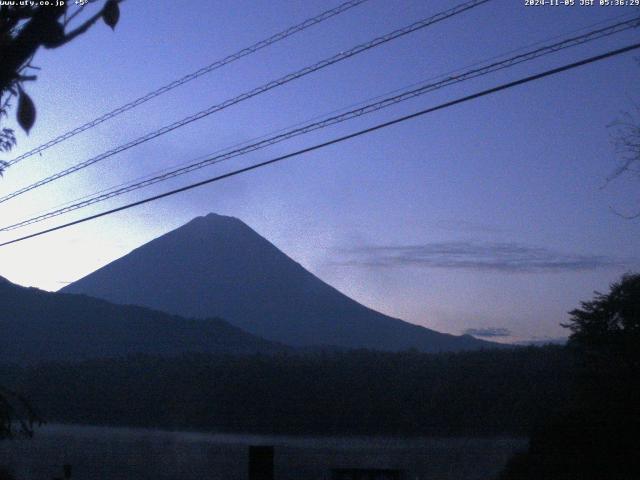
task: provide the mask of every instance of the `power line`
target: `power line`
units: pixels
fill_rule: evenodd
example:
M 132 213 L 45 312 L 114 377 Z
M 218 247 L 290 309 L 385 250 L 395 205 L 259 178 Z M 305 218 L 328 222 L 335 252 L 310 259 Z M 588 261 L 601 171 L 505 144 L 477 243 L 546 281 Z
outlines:
M 201 181 L 141 200 L 99 213 L 2 243 L 0 243 L 0 247 L 8 245 L 56 231 L 144 204 L 212 183 L 291 158 L 339 143 L 397 124 L 437 111 L 518 86 L 553 75 L 615 56 L 640 48 L 640 42 L 631 45 L 572 63 L 513 81 L 432 107 L 407 115 L 343 136 L 281 156 L 224 174 Z
M 492 0 L 471 0 L 392 32 L 357 46 L 297 71 L 286 75 L 240 95 L 213 106 L 119 146 L 90 159 L 86 160 L 75 165 L 13 192 L 0 198 L 1 203 L 94 164 L 105 159 L 205 117 L 275 88 L 368 50 L 424 28 L 478 6 Z
M 96 192 L 89 193 L 61 203 L 52 208 L 39 210 L 33 215 L 40 215 L 81 201 L 143 180 L 149 179 L 178 167 L 184 166 L 204 158 L 264 139 L 292 128 L 303 125 L 309 122 L 352 109 L 376 100 L 422 85 L 428 81 L 441 79 L 488 62 L 503 58 L 508 55 L 524 51 L 543 44 L 549 41 L 555 40 L 584 31 L 624 18 L 634 17 L 635 14 L 627 12 L 604 19 L 554 36 L 515 48 L 444 73 L 430 77 L 428 79 L 413 83 L 351 104 L 347 106 L 317 115 L 311 118 L 268 133 L 226 146 L 208 154 L 201 155 L 194 159 L 169 166 L 129 180 L 102 189 Z
M 305 30 L 326 20 L 362 4 L 369 0 L 350 0 L 332 9 L 325 11 L 318 15 L 253 44 L 197 70 L 140 97 L 88 122 L 62 134 L 6 163 L 10 166 L 17 163 L 24 159 L 41 152 L 59 143 L 98 125 L 165 93 L 233 62 Z
M 264 148 L 291 138 L 317 130 L 386 108 L 390 106 L 448 86 L 514 66 L 568 48 L 618 33 L 640 25 L 640 16 L 636 18 L 602 28 L 549 45 L 453 76 L 446 77 L 438 82 L 423 85 L 343 113 L 301 126 L 224 153 L 206 157 L 201 160 L 170 170 L 165 170 L 159 174 L 134 181 L 84 197 L 75 202 L 5 227 L 0 228 L 0 231 L 9 231 L 46 220 L 127 193 L 236 157 Z
M 584 31 L 588 31 L 594 27 L 627 17 L 632 17 L 636 14 L 624 13 L 579 28 L 516 48 L 444 73 L 430 77 L 428 79 L 413 83 L 351 104 L 347 106 L 317 115 L 311 118 L 265 134 L 225 146 L 207 154 L 201 155 L 196 158 L 166 167 L 118 184 L 107 187 L 95 192 L 89 193 L 61 203 L 49 209 L 41 209 L 33 214 L 38 215 L 70 205 L 95 196 L 133 184 L 139 181 L 148 179 L 176 168 L 184 166 L 219 153 L 229 151 L 243 145 L 247 145 L 305 124 L 325 117 L 349 110 L 403 91 L 422 85 L 426 82 L 445 78 L 466 70 L 504 57 L 515 53 L 522 52 L 550 41 L 555 40 Z

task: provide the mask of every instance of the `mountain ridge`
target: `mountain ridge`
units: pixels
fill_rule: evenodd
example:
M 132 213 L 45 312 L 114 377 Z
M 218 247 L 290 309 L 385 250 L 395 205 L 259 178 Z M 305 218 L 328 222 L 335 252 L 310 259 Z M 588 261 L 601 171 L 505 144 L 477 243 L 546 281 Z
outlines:
M 153 354 L 167 356 L 175 356 L 190 352 L 209 353 L 274 353 L 290 351 L 289 347 L 270 342 L 245 332 L 219 318 L 199 319 L 189 319 L 138 306 L 119 305 L 84 295 L 47 292 L 31 287 L 23 287 L 12 283 L 5 279 L 0 279 L 0 322 L 2 333 L 0 340 L 0 361 L 27 364 L 52 361 L 73 361 L 100 358 L 120 357 L 133 354 Z
M 187 317 L 203 318 L 217 316 L 253 334 L 270 340 L 300 347 L 322 344 L 346 348 L 366 348 L 393 351 L 412 349 L 429 352 L 466 350 L 496 347 L 500 345 L 470 337 L 444 334 L 385 315 L 356 302 L 312 274 L 239 219 L 211 213 L 203 217 L 196 217 L 184 225 L 144 244 L 118 259 L 60 290 L 66 293 L 82 293 L 120 304 L 136 304 Z

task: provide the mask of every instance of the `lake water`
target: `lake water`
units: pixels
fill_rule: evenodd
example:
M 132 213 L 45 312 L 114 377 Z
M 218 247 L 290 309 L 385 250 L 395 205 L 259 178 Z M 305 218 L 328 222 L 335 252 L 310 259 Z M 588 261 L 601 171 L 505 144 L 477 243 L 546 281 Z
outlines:
M 244 480 L 248 478 L 248 445 L 274 445 L 275 480 L 329 480 L 331 468 L 390 468 L 402 470 L 405 480 L 486 480 L 496 476 L 513 452 L 526 448 L 526 439 L 505 437 L 491 438 L 424 438 L 340 437 L 299 437 L 179 432 L 139 429 L 57 425 L 49 425 L 39 429 L 33 439 L 19 439 L 0 442 L 0 465 L 9 467 L 18 480 L 50 480 L 55 477 L 62 477 L 62 464 L 72 464 L 74 480 L 98 479 L 103 480 Z

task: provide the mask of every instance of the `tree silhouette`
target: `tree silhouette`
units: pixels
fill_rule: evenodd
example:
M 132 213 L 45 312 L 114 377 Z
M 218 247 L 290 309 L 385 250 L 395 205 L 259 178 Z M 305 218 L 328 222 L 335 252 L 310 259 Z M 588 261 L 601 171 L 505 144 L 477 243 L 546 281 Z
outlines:
M 610 127 L 614 129 L 613 140 L 616 150 L 621 161 L 619 167 L 613 172 L 612 179 L 624 174 L 630 174 L 640 177 L 640 105 L 635 105 L 635 112 L 624 112 L 619 119 L 612 123 Z M 636 216 L 640 216 L 639 212 Z
M 617 167 L 607 180 L 609 182 L 617 178 L 624 176 L 634 176 L 640 179 L 640 105 L 633 102 L 633 109 L 623 112 L 620 117 L 609 125 L 612 132 L 611 137 L 619 162 Z M 622 217 L 630 219 L 640 218 L 640 210 L 632 214 L 622 214 L 615 210 L 613 211 Z
M 13 100 L 17 98 L 16 121 L 28 133 L 36 121 L 36 106 L 24 89 L 25 82 L 37 80 L 33 72 L 38 69 L 31 62 L 40 47 L 51 49 L 59 48 L 88 31 L 101 18 L 110 28 L 115 28 L 119 18 L 119 4 L 121 0 L 105 0 L 101 7 L 97 12 L 80 23 L 75 24 L 84 14 L 85 6 L 90 2 L 82 0 L 79 6 L 73 13 L 69 13 L 69 1 L 59 2 L 46 2 L 50 5 L 42 5 L 38 2 L 17 2 L 13 5 L 0 5 L 0 126 L 7 117 Z M 0 153 L 9 151 L 16 143 L 15 131 L 11 128 L 0 127 Z M 6 166 L 6 162 L 0 161 L 0 176 Z
M 609 373 L 614 369 L 623 375 L 632 375 L 640 380 L 640 274 L 627 274 L 622 277 L 621 281 L 613 284 L 608 295 L 596 292 L 594 300 L 580 303 L 582 307 L 569 312 L 571 316 L 569 323 L 562 325 L 572 331 L 568 344 L 576 350 L 586 362 L 590 371 L 598 374 Z
M 0 439 L 14 436 L 17 432 L 30 436 L 33 434 L 33 429 L 35 424 L 41 424 L 42 422 L 39 415 L 34 410 L 26 399 L 20 394 L 7 389 L 0 386 Z
M 16 144 L 15 130 L 2 125 L 12 107 L 12 100 L 17 99 L 16 119 L 21 128 L 28 133 L 35 123 L 36 117 L 36 108 L 34 102 L 25 91 L 24 84 L 37 79 L 33 72 L 39 69 L 31 63 L 40 46 L 49 49 L 59 48 L 83 34 L 101 19 L 114 30 L 119 18 L 119 4 L 122 0 L 105 0 L 97 12 L 87 18 L 85 14 L 85 7 L 89 2 L 83 0 L 74 12 L 69 12 L 69 2 L 45 2 L 50 5 L 44 5 L 39 2 L 16 2 L 12 5 L 0 5 L 0 153 L 10 151 Z M 15 424 L 22 433 L 31 434 L 34 422 L 38 419 L 26 400 L 13 392 L 0 387 L 0 438 L 15 434 Z M 6 167 L 6 162 L 0 160 L 0 177 Z
M 572 386 L 572 395 L 562 414 L 549 420 L 532 434 L 528 452 L 513 458 L 500 478 L 525 480 L 545 478 L 593 480 L 599 479 L 628 480 L 640 478 L 640 462 L 637 457 L 638 432 L 640 432 L 640 377 L 638 368 L 640 356 L 640 274 L 626 274 L 619 282 L 612 284 L 609 294 L 596 293 L 593 300 L 580 303 L 581 307 L 570 312 L 570 321 L 562 326 L 571 330 L 568 348 L 573 351 L 581 367 Z

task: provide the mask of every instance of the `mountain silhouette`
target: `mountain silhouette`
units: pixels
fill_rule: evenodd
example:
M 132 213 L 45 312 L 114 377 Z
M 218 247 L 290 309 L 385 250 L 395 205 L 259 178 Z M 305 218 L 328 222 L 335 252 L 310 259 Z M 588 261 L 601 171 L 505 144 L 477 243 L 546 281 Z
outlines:
M 366 348 L 394 351 L 412 349 L 429 352 L 477 349 L 498 345 L 471 337 L 444 334 L 381 314 L 356 302 L 310 273 L 241 221 L 232 217 L 210 214 L 205 217 L 198 217 L 186 224 L 141 246 L 130 253 L 62 289 L 65 293 L 81 293 L 121 304 L 141 305 L 173 314 L 196 318 L 219 317 L 251 333 L 270 340 L 296 346 L 329 345 L 347 348 Z
M 188 352 L 215 353 L 273 353 L 291 350 L 287 347 L 270 342 L 245 332 L 219 319 L 188 319 L 142 307 L 117 305 L 88 296 L 46 292 L 37 289 L 18 286 L 0 276 L 0 361 L 21 364 L 31 364 L 46 361 L 69 361 L 108 357 L 117 357 L 137 353 L 173 356 Z

